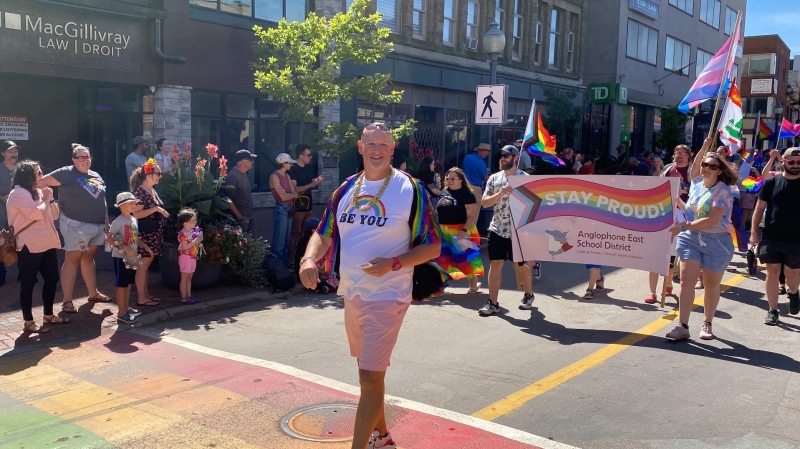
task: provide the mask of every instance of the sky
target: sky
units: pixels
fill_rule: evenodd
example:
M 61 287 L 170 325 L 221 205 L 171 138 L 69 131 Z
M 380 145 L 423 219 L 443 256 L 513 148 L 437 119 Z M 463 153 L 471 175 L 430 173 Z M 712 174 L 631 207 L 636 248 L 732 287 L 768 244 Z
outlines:
M 752 36 L 778 34 L 790 49 L 792 56 L 800 55 L 800 32 L 797 27 L 800 23 L 800 0 L 748 0 L 745 18 L 745 36 Z

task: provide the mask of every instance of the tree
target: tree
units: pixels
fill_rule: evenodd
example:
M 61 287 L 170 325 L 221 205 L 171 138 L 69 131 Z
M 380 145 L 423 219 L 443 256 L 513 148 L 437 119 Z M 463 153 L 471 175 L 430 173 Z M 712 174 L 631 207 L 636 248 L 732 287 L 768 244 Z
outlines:
M 542 84 L 547 103 L 546 116 L 542 116 L 546 127 L 551 135 L 557 136 L 557 151 L 560 152 L 563 148 L 571 146 L 578 132 L 578 127 L 582 121 L 582 108 L 573 104 L 574 100 L 577 95 L 577 91 L 561 89 Z
M 282 114 L 285 120 L 300 122 L 300 138 L 303 142 L 304 123 L 309 122 L 316 123 L 320 119 L 313 114 L 314 108 L 343 99 L 357 98 L 382 105 L 400 102 L 404 91 L 388 90 L 390 75 L 381 73 L 355 78 L 341 76 L 341 65 L 346 62 L 357 64 L 375 64 L 391 50 L 392 42 L 385 42 L 391 32 L 388 28 L 380 27 L 381 14 L 368 14 L 366 9 L 371 0 L 354 0 L 348 11 L 338 13 L 328 20 L 311 12 L 304 22 L 288 22 L 283 18 L 275 28 L 265 29 L 257 25 L 252 27 L 258 40 L 254 45 L 255 60 L 251 65 L 254 71 L 256 89 L 283 104 Z M 359 136 L 352 124 L 331 123 L 308 138 L 321 150 L 337 156 L 353 146 Z
M 686 144 L 685 133 L 685 129 L 687 117 L 678 111 L 677 107 L 671 107 L 661 110 L 661 130 L 653 134 L 652 146 L 654 150 L 662 148 L 667 148 L 667 162 L 671 161 L 673 151 L 676 146 L 682 144 Z

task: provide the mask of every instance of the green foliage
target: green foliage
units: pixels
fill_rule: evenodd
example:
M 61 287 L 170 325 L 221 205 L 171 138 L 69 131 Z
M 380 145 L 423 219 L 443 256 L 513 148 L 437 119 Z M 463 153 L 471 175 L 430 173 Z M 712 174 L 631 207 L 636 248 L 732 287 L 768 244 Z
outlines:
M 227 266 L 226 275 L 234 282 L 256 287 L 264 287 L 268 285 L 266 274 L 262 266 L 266 254 L 269 246 L 266 240 L 251 235 L 248 233 L 243 235 L 242 239 L 241 253 L 237 257 L 233 258 Z
M 547 113 L 543 118 L 544 125 L 551 135 L 557 136 L 557 152 L 573 145 L 574 140 L 579 131 L 579 126 L 582 120 L 582 109 L 573 103 L 578 91 L 561 89 L 544 84 L 542 86 L 547 102 Z
M 337 14 L 329 19 L 310 13 L 304 22 L 288 22 L 283 18 L 275 28 L 263 28 L 257 25 L 253 27 L 257 40 L 253 48 L 255 60 L 251 65 L 254 71 L 255 86 L 259 91 L 284 104 L 283 116 L 286 121 L 297 121 L 301 123 L 301 141 L 304 122 L 317 122 L 313 114 L 313 108 L 337 101 L 354 97 L 378 104 L 389 104 L 401 101 L 403 92 L 394 90 L 386 93 L 391 75 L 382 73 L 356 78 L 340 76 L 341 65 L 346 62 L 357 64 L 375 64 L 390 51 L 392 44 L 386 41 L 390 34 L 390 29 L 378 26 L 381 20 L 380 14 L 367 14 L 367 7 L 371 0 L 355 0 L 348 11 Z M 332 125 L 321 130 L 310 140 L 336 155 L 353 146 L 353 130 L 344 125 Z
M 687 117 L 679 112 L 676 106 L 661 110 L 661 131 L 653 133 L 652 145 L 654 150 L 663 148 L 667 148 L 667 159 L 663 162 L 668 163 L 671 161 L 674 148 L 678 145 L 686 143 L 685 136 L 685 126 Z

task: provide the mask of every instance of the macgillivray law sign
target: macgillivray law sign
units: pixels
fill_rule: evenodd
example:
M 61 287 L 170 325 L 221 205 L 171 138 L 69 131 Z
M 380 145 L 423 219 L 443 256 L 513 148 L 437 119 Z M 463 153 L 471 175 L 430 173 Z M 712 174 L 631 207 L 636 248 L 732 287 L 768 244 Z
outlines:
M 647 16 L 651 17 L 653 19 L 658 20 L 660 11 L 660 5 L 656 2 L 652 0 L 630 0 L 629 8 Z
M 140 23 L 137 19 L 109 14 L 33 2 L 0 5 L 0 57 L 6 59 L 138 73 L 140 62 Z

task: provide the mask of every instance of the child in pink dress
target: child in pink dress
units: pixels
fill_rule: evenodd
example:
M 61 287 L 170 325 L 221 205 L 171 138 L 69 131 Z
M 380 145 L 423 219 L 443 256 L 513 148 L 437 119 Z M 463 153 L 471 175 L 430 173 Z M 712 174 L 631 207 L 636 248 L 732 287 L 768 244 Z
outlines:
M 191 295 L 191 286 L 192 278 L 196 268 L 197 258 L 203 237 L 202 232 L 196 227 L 197 223 L 197 213 L 192 209 L 183 209 L 177 214 L 177 219 L 180 230 L 178 234 L 178 239 L 179 245 L 178 249 L 179 255 L 178 259 L 181 275 L 180 286 L 181 302 L 185 304 L 194 304 L 199 302 L 199 299 Z

